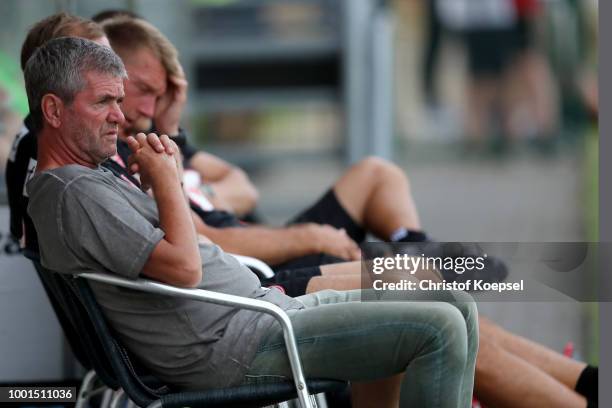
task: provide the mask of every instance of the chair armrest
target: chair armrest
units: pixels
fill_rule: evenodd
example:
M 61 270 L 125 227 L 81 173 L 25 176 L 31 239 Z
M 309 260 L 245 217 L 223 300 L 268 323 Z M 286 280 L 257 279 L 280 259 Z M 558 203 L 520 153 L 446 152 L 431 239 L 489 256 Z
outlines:
M 237 259 L 240 263 L 250 268 L 255 270 L 254 272 L 263 277 L 268 279 L 273 277 L 275 274 L 273 270 L 267 264 L 260 260 L 256 258 L 251 257 L 242 255 L 232 254 L 230 252 L 229 256 L 230 255 Z
M 278 321 L 282 328 L 289 360 L 300 404 L 304 408 L 311 408 L 312 406 L 301 364 L 291 321 L 285 312 L 277 306 L 269 302 L 199 289 L 180 288 L 150 280 L 140 278 L 135 280 L 131 280 L 108 274 L 92 273 L 80 273 L 79 277 L 94 281 L 105 283 L 140 291 L 182 298 L 228 306 L 237 307 L 257 311 L 271 315 Z

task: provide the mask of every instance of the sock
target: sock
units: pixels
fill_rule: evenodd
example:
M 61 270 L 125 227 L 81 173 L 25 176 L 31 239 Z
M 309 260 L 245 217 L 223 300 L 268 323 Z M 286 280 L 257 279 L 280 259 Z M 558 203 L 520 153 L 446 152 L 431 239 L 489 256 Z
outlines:
M 427 241 L 427 236 L 424 232 L 420 231 L 410 230 L 404 227 L 400 227 L 391 234 L 390 239 L 391 242 L 423 242 Z
M 588 365 L 579 376 L 575 389 L 576 392 L 582 395 L 590 401 L 594 402 L 598 402 L 598 368 Z

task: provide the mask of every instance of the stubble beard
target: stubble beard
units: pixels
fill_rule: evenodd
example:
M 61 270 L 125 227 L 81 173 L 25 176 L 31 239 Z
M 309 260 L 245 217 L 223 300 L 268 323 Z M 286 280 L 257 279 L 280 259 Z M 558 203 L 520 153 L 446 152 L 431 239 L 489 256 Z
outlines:
M 79 120 L 71 129 L 72 136 L 74 139 L 79 150 L 91 158 L 92 164 L 98 165 L 113 156 L 117 152 L 116 143 L 114 144 L 114 148 L 106 148 L 106 144 L 104 138 L 107 138 L 106 134 L 110 129 L 104 129 L 104 127 L 98 132 L 94 132 L 81 121 Z

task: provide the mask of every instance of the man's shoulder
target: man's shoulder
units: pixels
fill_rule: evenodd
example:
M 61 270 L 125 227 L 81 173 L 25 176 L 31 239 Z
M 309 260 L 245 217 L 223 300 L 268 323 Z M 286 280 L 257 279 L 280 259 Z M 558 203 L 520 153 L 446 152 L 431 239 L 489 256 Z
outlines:
M 88 167 L 76 164 L 73 164 L 64 166 L 45 171 L 44 173 L 49 174 L 53 176 L 69 182 L 82 177 L 98 177 L 101 172 L 102 171 L 98 168 L 93 169 Z
M 92 185 L 91 181 L 101 181 L 109 179 L 105 174 L 109 171 L 101 168 L 92 169 L 84 166 L 74 164 L 43 171 L 36 174 L 28 184 L 28 191 L 31 195 L 37 191 L 47 191 L 50 189 L 66 189 L 72 186 Z
M 67 184 L 83 177 L 97 177 L 99 172 L 98 169 L 93 169 L 77 164 L 72 164 L 52 169 L 43 171 L 37 174 L 36 177 L 47 179 L 55 179 Z

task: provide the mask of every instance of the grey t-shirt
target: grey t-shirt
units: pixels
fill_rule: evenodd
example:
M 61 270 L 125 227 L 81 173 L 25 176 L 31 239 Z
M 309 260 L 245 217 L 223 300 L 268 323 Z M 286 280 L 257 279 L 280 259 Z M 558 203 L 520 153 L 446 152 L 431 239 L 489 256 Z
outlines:
M 164 233 L 160 227 L 156 202 L 138 189 L 117 178 L 105 168 L 90 169 L 79 165 L 70 165 L 37 174 L 27 185 L 30 198 L 28 209 L 38 232 L 42 264 L 49 269 L 68 274 L 87 272 L 109 273 L 135 279 Z M 274 322 L 270 316 L 250 311 L 141 292 L 100 283 L 89 282 L 107 318 L 125 346 L 160 379 L 183 389 L 217 388 L 240 383 L 265 330 Z M 286 310 L 301 308 L 302 304 L 278 291 L 262 288 L 256 275 L 214 245 L 200 244 L 203 272 L 202 289 L 269 301 Z

